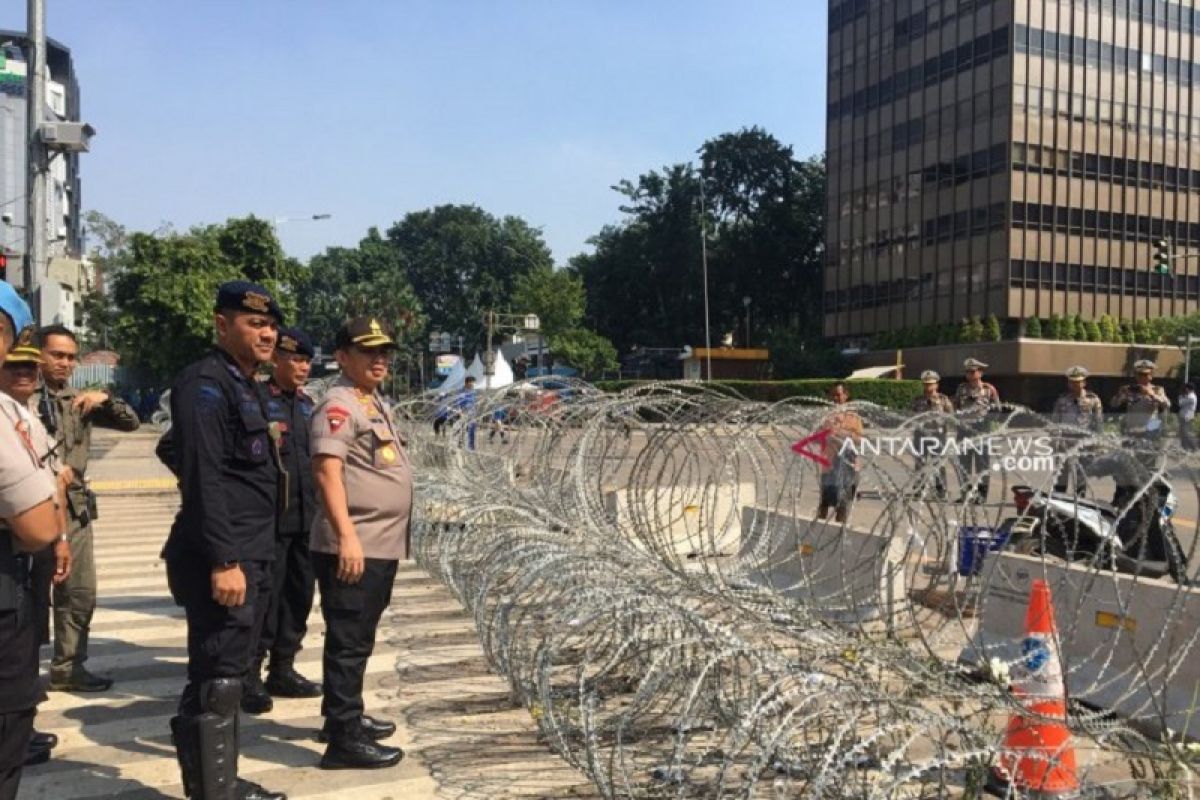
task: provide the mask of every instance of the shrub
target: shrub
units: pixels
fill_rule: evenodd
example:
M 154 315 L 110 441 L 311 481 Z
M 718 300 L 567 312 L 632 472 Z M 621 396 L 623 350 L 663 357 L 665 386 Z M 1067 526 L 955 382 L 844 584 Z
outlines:
M 986 341 L 997 342 L 1002 340 L 1002 334 L 1000 324 L 997 318 L 994 314 L 989 314 L 984 325 L 984 335 L 983 339 Z
M 1057 313 L 1052 313 L 1049 318 L 1046 330 L 1045 338 L 1052 340 L 1059 340 L 1063 338 L 1063 321 Z
M 1113 343 L 1119 341 L 1119 333 L 1114 319 L 1108 313 L 1101 316 L 1099 323 L 1100 341 L 1104 342 Z
M 1090 342 L 1098 342 L 1102 341 L 1101 331 L 1098 323 L 1093 320 L 1089 320 L 1084 324 L 1087 339 L 1086 340 Z
M 1040 318 L 1034 317 L 1027 320 L 1025 328 L 1025 336 L 1029 338 L 1042 338 L 1043 332 Z

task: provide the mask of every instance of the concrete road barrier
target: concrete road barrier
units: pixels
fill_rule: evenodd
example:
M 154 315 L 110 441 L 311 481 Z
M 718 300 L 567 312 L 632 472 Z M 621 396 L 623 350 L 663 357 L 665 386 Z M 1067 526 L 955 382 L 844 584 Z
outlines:
M 752 582 L 801 601 L 832 621 L 856 626 L 866 622 L 883 622 L 890 630 L 905 599 L 905 571 L 908 567 L 908 549 L 901 539 L 869 532 L 831 522 L 820 522 L 802 515 L 794 515 L 748 506 L 743 509 L 741 558 L 747 567 L 747 576 Z
M 631 539 L 635 545 L 652 552 L 669 561 L 734 556 L 740 551 L 743 534 L 742 507 L 755 504 L 756 486 L 748 482 L 738 484 L 682 485 L 630 492 L 624 488 L 604 493 L 605 509 L 612 519 Z
M 1051 589 L 1069 697 L 1114 712 L 1155 736 L 1168 729 L 1200 740 L 1200 716 L 1192 712 L 1200 701 L 1200 591 L 1165 580 L 1142 578 L 1011 553 L 988 555 L 978 599 L 977 629 L 958 660 L 981 667 L 995 657 L 1012 664 L 1020 662 L 1024 619 L 1033 579 L 1045 578 Z

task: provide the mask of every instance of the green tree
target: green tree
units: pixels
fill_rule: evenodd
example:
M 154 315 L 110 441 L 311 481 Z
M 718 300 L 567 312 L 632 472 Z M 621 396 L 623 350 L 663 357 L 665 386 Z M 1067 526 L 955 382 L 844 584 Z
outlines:
M 110 349 L 118 344 L 116 329 L 120 313 L 112 299 L 112 284 L 126 265 L 128 257 L 128 232 L 123 226 L 98 211 L 89 211 L 84 215 L 89 251 L 88 259 L 91 265 L 91 284 L 80 300 L 84 324 L 81 332 L 81 344 L 84 349 Z
M 484 339 L 483 314 L 486 309 L 517 311 L 510 308 L 518 278 L 523 274 L 550 265 L 551 257 L 539 231 L 518 217 L 496 218 L 474 205 L 443 205 L 431 209 L 410 213 L 387 230 L 386 239 L 398 256 L 431 328 L 463 335 L 470 344 L 481 347 Z
M 783 380 L 805 378 L 840 378 L 850 373 L 852 369 L 851 363 L 840 351 L 824 342 L 812 343 L 806 326 L 795 326 L 780 324 L 767 329 L 764 338 L 770 353 L 773 380 Z
M 422 347 L 425 319 L 413 289 L 408 280 L 403 256 L 373 226 L 355 248 L 333 247 L 311 259 L 299 299 L 301 327 L 323 347 L 331 348 L 338 328 L 351 316 L 363 315 L 374 316 L 393 327 L 402 349 L 414 353 Z
M 596 377 L 606 371 L 615 370 L 618 365 L 616 348 L 606 338 L 586 329 L 578 328 L 562 332 L 550 339 L 550 345 L 556 359 L 562 361 L 579 370 L 586 377 Z
M 577 327 L 584 316 L 586 302 L 582 279 L 569 270 L 556 270 L 546 264 L 523 274 L 517 278 L 510 306 L 514 312 L 522 314 L 531 312 L 538 315 L 542 333 L 550 339 Z
M 999 321 L 994 314 L 989 314 L 984 325 L 984 334 L 983 339 L 986 341 L 997 342 L 1002 340 L 1002 333 Z
M 821 337 L 825 180 L 824 160 L 798 161 L 790 149 L 758 127 L 712 138 L 700 148 L 701 165 L 675 164 L 617 184 L 624 221 L 604 228 L 591 241 L 595 251 L 571 260 L 587 287 L 587 321 L 624 351 L 634 345 L 663 346 L 704 343 L 704 280 L 702 272 L 702 228 L 707 234 L 710 317 L 714 331 L 737 330 L 745 318 L 744 297 L 750 298 L 755 329 L 752 340 L 764 341 L 758 330 L 803 329 L 806 342 L 815 345 Z
M 1041 322 L 1039 318 L 1035 316 L 1027 320 L 1025 328 L 1025 335 L 1027 338 L 1038 339 L 1042 338 L 1043 332 Z

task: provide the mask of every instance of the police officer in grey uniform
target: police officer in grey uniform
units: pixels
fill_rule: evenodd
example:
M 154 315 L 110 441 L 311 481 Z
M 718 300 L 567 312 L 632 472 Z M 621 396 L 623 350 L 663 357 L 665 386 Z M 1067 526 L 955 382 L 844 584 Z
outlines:
M 1103 420 L 1103 404 L 1099 397 L 1085 387 L 1089 373 L 1085 367 L 1077 365 L 1066 370 L 1067 391 L 1057 398 L 1051 413 L 1051 421 L 1057 424 L 1079 429 L 1092 434 L 1100 433 Z M 1086 487 L 1086 475 L 1076 456 L 1064 460 L 1056 478 L 1054 492 L 1067 492 L 1070 476 L 1074 476 L 1075 494 L 1082 495 Z M 1065 430 L 1059 434 L 1059 453 L 1064 454 L 1078 443 L 1085 434 Z
M 932 417 L 918 427 L 914 433 L 916 448 L 916 466 L 918 472 L 922 472 L 928 463 L 943 462 L 942 452 L 929 452 L 944 444 L 947 437 L 948 423 L 955 410 L 953 402 L 939 390 L 940 376 L 936 371 L 926 370 L 920 376 L 923 386 L 923 394 L 914 399 L 911 408 L 914 413 Z M 946 471 L 944 463 L 935 468 L 933 479 L 935 497 L 939 500 L 946 500 Z
M 38 642 L 33 620 L 29 552 L 45 549 L 62 534 L 64 518 L 58 503 L 55 478 L 35 451 L 29 434 L 35 418 L 13 398 L 0 394 L 0 650 L 4 655 L 0 660 L 0 800 L 16 798 L 40 693 L 38 682 Z M 0 281 L 0 358 L 6 357 L 18 333 L 33 323 L 28 307 L 9 284 Z
M 172 427 L 159 448 L 159 454 L 178 477 L 182 503 L 163 552 L 171 595 L 185 609 L 188 632 L 187 682 L 179 702 L 179 713 L 170 722 L 186 794 L 190 797 L 250 800 L 286 800 L 286 796 L 237 777 L 238 713 L 243 686 L 270 602 L 281 471 L 276 448 L 268 429 L 265 389 L 253 378 L 258 367 L 272 357 L 283 313 L 264 287 L 245 281 L 230 281 L 219 287 L 215 307 L 216 348 L 178 374 L 171 390 Z
M 988 429 L 988 415 L 998 408 L 1000 401 L 999 394 L 993 385 L 982 380 L 983 371 L 988 365 L 974 358 L 964 360 L 965 381 L 956 388 L 955 405 L 958 412 L 960 435 L 960 462 L 964 480 L 962 502 L 971 499 L 977 504 L 984 504 L 987 499 L 990 483 L 991 461 L 986 449 L 988 443 L 982 438 Z
M 1153 361 L 1142 359 L 1134 363 L 1135 382 L 1122 387 L 1110 403 L 1112 410 L 1124 412 L 1121 422 L 1121 431 L 1124 436 L 1146 443 L 1156 443 L 1161 439 L 1164 415 L 1170 410 L 1170 402 L 1162 387 L 1152 383 L 1155 366 Z
M 322 710 L 325 722 L 318 738 L 329 743 L 319 766 L 326 769 L 389 767 L 404 757 L 401 749 L 379 743 L 395 732 L 395 724 L 365 715 L 362 694 L 367 661 L 373 650 L 378 623 L 390 601 L 399 559 L 407 557 L 408 525 L 412 502 L 412 473 L 404 444 L 392 421 L 391 406 L 377 390 L 387 374 L 395 344 L 388 331 L 374 318 L 351 319 L 336 335 L 336 356 L 342 372 L 313 413 L 312 436 L 313 471 L 318 491 L 318 510 L 310 542 L 326 628 L 323 657 L 324 676 Z

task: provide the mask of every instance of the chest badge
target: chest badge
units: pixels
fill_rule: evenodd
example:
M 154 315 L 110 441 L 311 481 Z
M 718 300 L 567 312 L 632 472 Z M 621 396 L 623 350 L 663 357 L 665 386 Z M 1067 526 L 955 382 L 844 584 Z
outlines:
M 388 445 L 381 448 L 380 455 L 383 461 L 390 464 L 396 460 L 397 454 L 395 450 L 392 446 Z

